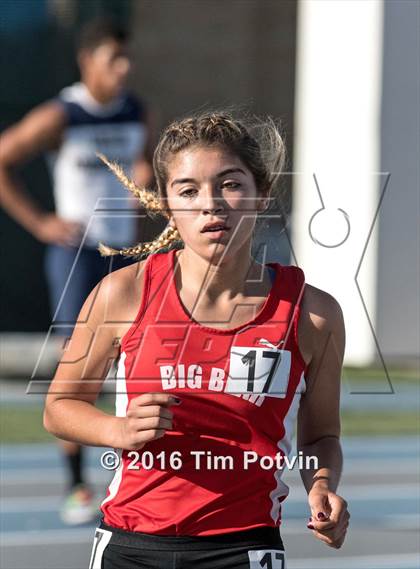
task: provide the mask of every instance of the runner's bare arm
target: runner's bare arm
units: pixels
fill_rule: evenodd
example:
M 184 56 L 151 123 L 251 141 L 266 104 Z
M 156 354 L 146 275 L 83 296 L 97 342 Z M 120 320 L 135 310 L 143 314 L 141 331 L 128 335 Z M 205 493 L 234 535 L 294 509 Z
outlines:
M 57 102 L 48 102 L 36 108 L 30 112 L 20 121 L 6 130 L 0 137 L 0 181 L 1 193 L 0 203 L 7 213 L 31 233 L 37 236 L 45 214 L 24 189 L 14 170 L 18 166 L 47 149 L 53 148 L 58 144 L 65 125 L 66 117 L 63 109 Z
M 62 357 L 46 398 L 44 417 L 44 425 L 47 430 L 60 438 L 96 445 L 105 445 L 111 443 L 108 426 L 116 422 L 114 418 L 93 407 L 112 361 L 118 357 L 119 347 L 116 338 L 120 337 L 129 326 L 135 315 L 130 307 L 135 305 L 132 292 L 137 288 L 137 293 L 141 295 L 142 277 L 142 266 L 138 264 L 108 274 L 92 291 L 87 298 L 80 312 L 67 348 Z
M 302 471 L 301 475 L 306 488 L 309 492 L 313 484 L 313 476 L 326 476 L 329 480 L 330 488 L 336 489 L 341 471 L 341 451 L 339 451 L 340 422 L 339 413 L 341 371 L 345 344 L 345 333 L 341 308 L 335 299 L 328 294 L 307 284 L 303 300 L 299 328 L 305 347 L 309 361 L 306 380 L 308 388 L 301 401 L 298 417 L 298 446 L 301 451 L 313 453 L 314 445 L 318 450 L 333 448 L 330 458 L 319 459 L 322 472 Z
M 137 312 L 141 298 L 143 263 L 137 263 L 108 275 L 98 284 L 85 301 L 66 351 L 60 362 L 46 398 L 44 414 L 44 428 L 59 438 L 93 446 L 108 446 L 118 448 L 139 449 L 147 442 L 164 435 L 165 430 L 172 427 L 172 415 L 168 408 L 174 402 L 169 394 L 144 394 L 132 400 L 127 411 L 127 417 L 114 417 L 98 409 L 94 405 L 111 363 L 119 354 L 118 340 L 128 330 Z
M 349 515 L 346 501 L 335 493 L 340 479 L 342 467 L 342 452 L 340 442 L 340 418 L 339 413 L 340 391 L 340 382 L 345 343 L 345 331 L 341 308 L 333 297 L 313 287 L 306 288 L 302 308 L 302 321 L 299 327 L 305 329 L 306 338 L 310 338 L 308 351 L 312 353 L 307 371 L 307 390 L 302 398 L 298 418 L 298 448 L 304 455 L 317 457 L 318 468 L 302 469 L 300 473 L 308 494 L 308 500 L 311 511 L 311 517 L 309 528 L 314 530 L 315 537 L 333 547 L 340 547 L 343 543 L 348 524 Z

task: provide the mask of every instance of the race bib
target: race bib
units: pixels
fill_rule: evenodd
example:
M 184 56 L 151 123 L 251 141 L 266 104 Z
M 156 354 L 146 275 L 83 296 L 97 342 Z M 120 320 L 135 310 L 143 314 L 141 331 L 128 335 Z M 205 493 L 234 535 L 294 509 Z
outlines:
M 250 564 L 250 569 L 286 569 L 286 560 L 284 551 L 267 549 L 265 550 L 252 550 L 248 551 L 248 553 Z
M 225 391 L 229 393 L 236 393 L 240 394 L 245 393 L 263 394 L 274 397 L 283 398 L 286 396 L 289 380 L 291 365 L 291 352 L 287 350 L 273 349 L 254 347 L 244 347 L 232 346 L 230 353 L 230 363 L 229 374 L 226 385 Z

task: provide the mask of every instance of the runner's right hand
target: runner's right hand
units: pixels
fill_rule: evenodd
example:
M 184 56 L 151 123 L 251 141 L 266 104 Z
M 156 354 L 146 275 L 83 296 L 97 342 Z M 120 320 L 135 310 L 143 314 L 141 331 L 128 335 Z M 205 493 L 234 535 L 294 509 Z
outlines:
M 122 418 L 118 423 L 119 432 L 117 434 L 115 448 L 121 448 L 127 450 L 139 450 L 147 443 L 153 440 L 163 437 L 166 431 L 172 429 L 172 422 L 173 414 L 170 410 L 170 405 L 182 403 L 180 399 L 167 393 L 145 393 L 131 400 L 127 410 L 126 417 Z
M 43 215 L 34 234 L 37 239 L 44 243 L 54 244 L 64 246 L 78 246 L 81 242 L 83 228 L 81 223 L 66 220 L 52 213 L 48 213 Z

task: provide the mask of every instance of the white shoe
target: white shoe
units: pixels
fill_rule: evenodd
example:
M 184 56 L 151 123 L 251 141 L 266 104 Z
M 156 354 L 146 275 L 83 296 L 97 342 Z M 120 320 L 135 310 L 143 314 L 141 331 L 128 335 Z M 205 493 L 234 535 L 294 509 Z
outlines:
M 93 492 L 84 484 L 80 484 L 73 488 L 66 498 L 60 511 L 60 518 L 65 524 L 74 525 L 86 524 L 96 519 L 99 515 L 99 511 L 97 507 L 97 503 L 94 498 Z

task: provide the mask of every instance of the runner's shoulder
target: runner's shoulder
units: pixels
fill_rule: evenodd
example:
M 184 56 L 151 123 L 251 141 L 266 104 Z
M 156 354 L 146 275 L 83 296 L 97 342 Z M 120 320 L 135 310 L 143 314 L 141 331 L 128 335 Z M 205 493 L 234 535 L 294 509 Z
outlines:
M 309 284 L 305 284 L 304 292 L 301 304 L 298 333 L 299 345 L 302 354 L 308 364 L 316 354 L 325 344 L 328 338 L 333 334 L 336 339 L 344 337 L 344 322 L 341 308 L 339 303 L 332 295 L 327 292 Z
M 82 310 L 81 318 L 91 322 L 92 326 L 107 323 L 113 323 L 128 322 L 134 318 L 139 305 L 142 292 L 144 267 L 146 261 L 140 261 L 114 271 L 106 275 L 96 286 L 90 294 Z
M 146 260 L 142 260 L 131 264 L 125 267 L 115 270 L 104 277 L 100 283 L 103 290 L 102 294 L 106 296 L 109 302 L 113 305 L 120 305 L 126 302 L 130 302 L 133 298 L 138 299 L 142 289 L 144 270 Z
M 302 317 L 310 322 L 315 329 L 320 330 L 326 330 L 331 331 L 338 323 L 342 321 L 342 310 L 338 301 L 329 293 L 310 284 L 305 284 L 305 289 L 302 301 L 301 310 Z

